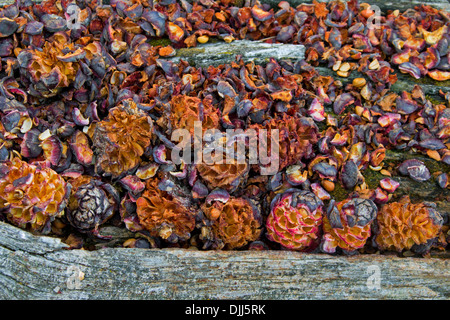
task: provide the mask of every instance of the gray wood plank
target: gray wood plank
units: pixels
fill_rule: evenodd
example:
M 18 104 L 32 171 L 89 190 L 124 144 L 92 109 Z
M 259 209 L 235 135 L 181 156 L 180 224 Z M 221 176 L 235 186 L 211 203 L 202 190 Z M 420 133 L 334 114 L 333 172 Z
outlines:
M 46 241 L 30 245 L 36 239 L 27 232 L 4 223 L 0 223 L 0 234 L 16 234 L 16 240 L 0 238 L 0 299 L 353 299 L 446 299 L 450 297 L 450 261 L 442 259 L 428 259 L 402 258 L 378 255 L 347 257 L 318 254 L 304 254 L 286 251 L 198 251 L 175 249 L 103 249 L 95 251 L 65 250 L 59 240 L 40 237 Z M 379 275 L 379 282 L 374 281 Z

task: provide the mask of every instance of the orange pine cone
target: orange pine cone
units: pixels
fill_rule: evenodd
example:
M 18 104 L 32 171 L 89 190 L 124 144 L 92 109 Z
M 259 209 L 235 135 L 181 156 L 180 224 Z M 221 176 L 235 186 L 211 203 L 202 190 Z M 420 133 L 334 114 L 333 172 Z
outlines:
M 195 226 L 195 217 L 193 212 L 181 204 L 180 201 L 165 191 L 161 191 L 158 187 L 159 179 L 150 179 L 147 183 L 146 188 L 142 195 L 136 202 L 137 208 L 137 213 L 141 225 L 150 232 L 152 236 L 158 236 L 170 242 L 176 242 L 179 240 L 186 240 L 190 238 L 190 232 L 192 232 Z
M 23 71 L 34 87 L 33 94 L 38 93 L 45 97 L 52 97 L 58 94 L 60 88 L 69 87 L 75 80 L 77 72 L 80 67 L 79 62 L 76 61 L 78 57 L 85 57 L 90 59 L 101 50 L 99 43 L 92 42 L 82 47 L 77 48 L 66 33 L 58 32 L 48 39 L 42 46 L 42 50 L 24 49 L 18 54 L 18 60 L 26 62 L 21 66 Z
M 171 102 L 172 109 L 171 110 L 170 120 L 173 129 L 188 129 L 192 137 L 194 134 L 194 122 L 200 121 L 202 125 L 202 132 L 211 129 L 218 129 L 220 124 L 219 119 L 219 110 L 213 107 L 212 103 L 207 99 L 202 100 L 196 97 L 192 97 L 183 95 L 177 95 L 172 97 Z
M 415 245 L 423 245 L 434 238 L 438 237 L 440 231 L 443 224 L 443 218 L 432 206 L 425 203 L 421 203 L 415 204 L 411 203 L 409 197 L 405 196 L 398 202 L 389 203 L 384 205 L 379 212 L 377 218 L 378 231 L 375 239 L 376 243 L 381 250 L 395 250 L 399 252 L 405 249 L 410 249 Z
M 309 158 L 313 153 L 312 147 L 318 140 L 318 129 L 314 122 L 310 122 L 307 118 L 301 118 L 288 115 L 284 113 L 281 118 L 275 118 L 265 122 L 263 126 L 257 125 L 252 125 L 251 128 L 256 130 L 261 129 L 267 129 L 268 145 L 268 154 L 270 154 L 270 148 L 271 130 L 275 129 L 279 130 L 279 171 L 290 165 L 296 164 L 304 158 Z
M 132 100 L 127 100 L 117 107 L 111 109 L 107 119 L 97 124 L 93 138 L 93 142 L 98 158 L 96 167 L 106 173 L 116 177 L 121 175 L 140 164 L 141 158 L 145 151 L 150 145 L 151 141 L 153 124 L 151 118 L 143 112 L 140 111 Z
M 65 208 L 70 191 L 68 186 L 62 177 L 50 168 L 44 168 L 26 163 L 16 158 L 11 161 L 7 161 L 0 164 L 0 210 L 5 211 L 7 219 L 14 224 L 22 228 L 29 226 L 31 230 L 38 231 L 47 230 L 54 219 L 63 215 L 63 209 Z
M 201 163 L 197 165 L 197 169 L 200 176 L 206 183 L 209 189 L 211 190 L 215 188 L 221 188 L 231 193 L 235 191 L 246 179 L 248 175 L 249 169 L 249 165 L 245 162 L 240 164 L 240 161 L 230 159 L 227 161 L 232 163 L 226 163 L 226 155 L 224 155 L 223 164 L 213 164 Z
M 247 244 L 258 239 L 262 230 L 262 219 L 259 210 L 248 199 L 231 197 L 226 203 L 219 201 L 215 201 L 203 204 L 201 208 L 205 215 L 212 223 L 211 229 L 213 239 L 207 239 L 214 243 L 213 247 L 220 249 L 224 248 L 229 249 L 241 248 Z

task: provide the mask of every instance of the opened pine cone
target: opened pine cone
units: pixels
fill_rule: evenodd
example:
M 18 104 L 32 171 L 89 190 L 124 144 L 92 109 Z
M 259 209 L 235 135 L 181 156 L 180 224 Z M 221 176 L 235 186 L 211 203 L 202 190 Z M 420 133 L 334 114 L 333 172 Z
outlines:
M 211 164 L 203 162 L 196 166 L 198 172 L 200 176 L 206 183 L 206 184 L 211 191 L 216 188 L 220 188 L 232 193 L 238 189 L 245 181 L 247 179 L 250 167 L 245 159 L 241 161 L 240 159 L 227 159 L 226 155 L 224 152 L 222 164 L 215 161 Z
M 109 184 L 105 183 L 100 180 L 87 176 L 81 176 L 70 181 L 72 188 L 66 213 L 67 219 L 71 225 L 81 231 L 88 231 L 95 230 L 110 218 L 118 208 L 120 199 L 119 194 L 115 188 Z
M 269 142 L 267 146 L 268 156 L 272 153 L 270 140 L 272 139 L 271 130 L 278 130 L 279 139 L 278 143 L 279 159 L 279 171 L 290 165 L 296 164 L 304 158 L 310 158 L 313 154 L 313 146 L 318 140 L 318 128 L 310 118 L 301 118 L 283 113 L 281 117 L 271 119 L 266 121 L 263 126 L 259 125 L 253 125 L 250 127 L 258 132 L 262 129 L 267 130 L 267 138 Z
M 377 224 L 378 230 L 375 242 L 381 250 L 394 250 L 400 252 L 403 250 L 411 249 L 414 245 L 424 245 L 438 236 L 443 224 L 443 219 L 439 212 L 436 211 L 434 207 L 427 203 L 419 203 L 415 204 L 411 203 L 409 197 L 405 196 L 398 202 L 394 202 L 383 205 L 377 216 Z
M 177 95 L 172 97 L 170 102 L 171 106 L 171 111 L 170 118 L 172 129 L 184 129 L 188 130 L 192 137 L 194 134 L 194 130 L 195 122 L 199 122 L 201 125 L 202 133 L 207 130 L 219 128 L 220 123 L 219 120 L 219 110 L 214 107 L 209 99 L 203 99 L 203 102 L 200 98 L 181 95 Z
M 337 247 L 349 252 L 362 248 L 366 243 L 371 234 L 371 222 L 375 219 L 378 209 L 374 202 L 368 199 L 355 198 L 351 199 L 346 199 L 335 205 L 333 200 L 327 208 L 327 213 L 325 217 L 323 226 L 324 234 L 321 245 L 322 251 L 329 253 L 334 253 Z
M 195 226 L 195 213 L 191 210 L 183 205 L 180 200 L 168 192 L 160 190 L 158 186 L 160 179 L 149 179 L 146 184 L 146 188 L 141 197 L 137 199 L 136 203 L 137 207 L 137 214 L 139 218 L 139 222 L 143 227 L 149 231 L 152 236 L 159 237 L 173 243 L 183 240 L 188 240 Z
M 127 100 L 120 105 L 111 109 L 106 120 L 97 123 L 93 137 L 94 151 L 98 156 L 96 165 L 97 169 L 115 177 L 119 176 L 138 166 L 141 161 L 141 157 L 149 146 L 151 142 L 153 123 L 149 116 L 137 108 L 136 103 L 131 100 Z
M 55 218 L 63 215 L 70 189 L 62 177 L 50 168 L 29 164 L 15 157 L 13 160 L 0 163 L 0 211 L 6 212 L 7 219 L 12 223 L 20 227 L 24 228 L 28 226 L 33 231 L 38 231 L 47 232 L 50 228 L 50 224 Z
M 201 237 L 206 243 L 206 247 L 211 247 L 215 249 L 231 249 L 240 248 L 251 242 L 256 240 L 260 237 L 262 229 L 262 217 L 259 210 L 249 199 L 243 198 L 225 197 L 226 200 L 222 199 L 207 200 L 201 207 L 204 214 L 211 224 L 210 229 L 203 227 Z
M 278 195 L 272 200 L 270 213 L 266 221 L 267 233 L 269 240 L 279 243 L 285 248 L 293 250 L 308 251 L 315 249 L 319 243 L 321 231 L 323 208 L 323 202 L 311 192 L 294 189 L 290 189 Z
M 32 82 L 33 91 L 32 89 L 29 94 L 46 97 L 52 97 L 59 93 L 58 89 L 68 87 L 74 82 L 80 65 L 77 61 L 85 57 L 90 60 L 93 56 L 101 51 L 99 43 L 91 43 L 83 47 L 76 47 L 67 34 L 59 32 L 53 35 L 49 40 L 44 43 L 42 50 L 34 49 L 25 49 L 20 52 L 18 56 L 21 66 L 21 71 L 24 76 Z

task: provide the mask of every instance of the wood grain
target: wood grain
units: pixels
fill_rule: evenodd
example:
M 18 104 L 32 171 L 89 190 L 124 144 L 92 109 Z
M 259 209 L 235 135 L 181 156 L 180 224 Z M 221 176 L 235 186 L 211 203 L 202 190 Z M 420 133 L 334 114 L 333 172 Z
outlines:
M 450 260 L 432 259 L 402 258 L 378 255 L 347 257 L 318 254 L 304 254 L 286 251 L 209 251 L 205 252 L 176 249 L 103 249 L 95 251 L 69 250 L 57 239 L 35 236 L 5 223 L 0 224 L 0 299 L 352 299 L 446 299 L 450 297 Z M 380 278 L 379 288 L 373 285 L 374 270 L 378 270 Z

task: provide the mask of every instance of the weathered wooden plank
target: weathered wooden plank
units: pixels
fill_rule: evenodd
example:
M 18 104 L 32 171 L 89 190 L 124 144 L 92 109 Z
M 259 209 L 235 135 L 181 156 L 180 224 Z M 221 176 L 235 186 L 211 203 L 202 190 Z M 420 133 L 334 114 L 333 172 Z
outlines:
M 286 251 L 211 251 L 207 252 L 175 249 L 154 250 L 136 249 L 103 249 L 95 251 L 65 250 L 59 240 L 43 237 L 45 244 L 40 241 L 30 246 L 36 239 L 27 232 L 4 223 L 0 223 L 0 234 L 16 234 L 16 240 L 0 238 L 0 299 L 289 299 L 338 299 L 347 298 L 376 299 L 445 299 L 450 297 L 450 260 L 402 258 L 376 255 L 349 257 L 332 256 L 323 254 L 304 254 Z
M 305 54 L 305 48 L 303 45 L 283 44 L 271 44 L 260 41 L 237 40 L 230 43 L 222 42 L 199 44 L 198 47 L 178 49 L 176 56 L 167 59 L 177 63 L 182 59 L 187 61 L 193 66 L 206 68 L 211 65 L 216 66 L 234 61 L 237 55 L 241 55 L 244 61 L 253 61 L 258 64 L 265 64 L 271 56 L 279 60 L 288 59 L 295 61 L 304 58 Z M 439 97 L 439 91 L 446 92 L 450 92 L 450 81 L 436 81 L 427 77 L 416 79 L 395 69 L 398 78 L 397 82 L 392 86 L 391 90 L 395 92 L 407 91 L 411 91 L 416 84 L 420 85 L 425 93 L 430 96 Z M 363 73 L 353 70 L 347 78 L 338 76 L 334 71 L 326 67 L 316 67 L 317 71 L 324 76 L 331 76 L 335 79 L 341 81 L 344 85 L 351 82 L 356 78 L 365 77 Z
M 168 58 L 174 62 L 178 62 L 183 59 L 198 67 L 202 67 L 206 68 L 211 65 L 216 66 L 222 64 L 229 63 L 235 60 L 236 55 L 241 55 L 244 61 L 253 61 L 256 63 L 263 63 L 268 61 L 269 57 L 280 59 L 292 59 L 294 60 L 303 59 L 305 55 L 305 48 L 303 45 L 281 44 L 270 44 L 259 41 L 237 40 L 230 43 L 223 42 L 209 43 L 199 45 L 193 48 L 178 49 L 176 57 Z

